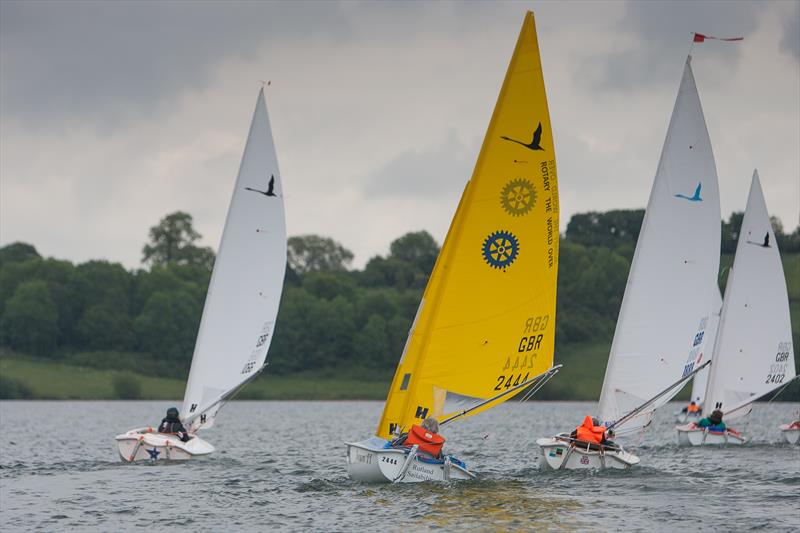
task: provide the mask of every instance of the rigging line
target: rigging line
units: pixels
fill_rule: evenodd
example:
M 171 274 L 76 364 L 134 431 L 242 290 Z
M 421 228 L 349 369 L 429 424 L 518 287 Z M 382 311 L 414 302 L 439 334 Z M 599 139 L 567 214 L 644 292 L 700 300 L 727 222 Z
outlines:
M 645 402 L 622 417 L 610 424 L 607 428 L 611 429 L 618 425 L 620 425 L 638 415 L 660 398 L 683 384 L 696 374 L 702 369 L 711 364 L 711 359 L 696 368 L 691 372 L 680 379 Z
M 547 383 L 556 373 L 552 373 L 542 377 L 539 383 L 535 384 L 528 392 L 527 391 L 521 400 L 521 404 L 527 401 Z
M 519 391 L 528 387 L 535 382 L 545 376 L 549 375 L 553 375 L 559 371 L 563 365 L 559 364 L 550 368 L 541 374 L 534 377 L 493 397 L 485 400 L 470 408 L 455 414 L 444 420 L 439 423 L 440 427 L 473 411 L 513 393 L 518 393 Z

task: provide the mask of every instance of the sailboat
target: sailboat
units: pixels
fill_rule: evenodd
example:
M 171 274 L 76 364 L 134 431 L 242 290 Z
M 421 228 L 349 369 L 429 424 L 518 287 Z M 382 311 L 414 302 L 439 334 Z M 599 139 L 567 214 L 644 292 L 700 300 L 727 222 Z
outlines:
M 283 191 L 262 87 L 259 93 L 247 141 L 229 208 L 205 303 L 183 401 L 182 421 L 191 438 L 185 443 L 176 435 L 159 433 L 149 427 L 134 429 L 116 437 L 120 456 L 126 461 L 167 459 L 182 460 L 213 453 L 214 447 L 195 433 L 201 429 L 210 428 L 223 405 L 264 369 L 267 354 L 273 335 L 284 280 L 287 251 Z
M 770 393 L 785 386 L 796 377 L 787 287 L 779 252 L 765 203 L 758 174 L 754 172 L 733 266 L 729 273 L 706 393 L 706 413 L 716 408 L 723 412 L 726 424 L 751 412 L 753 402 Z M 743 444 L 745 437 L 731 428 L 719 431 L 713 428 L 702 428 L 693 423 L 677 427 L 679 444 L 696 446 L 707 444 Z
M 686 407 L 681 411 L 675 413 L 677 422 L 681 424 L 694 421 L 698 421 L 703 415 L 702 409 L 704 404 L 705 394 L 708 378 L 709 368 L 705 367 L 693 377 L 690 399 L 699 409 L 694 412 L 689 412 Z M 715 339 L 719 321 L 722 304 L 722 295 L 717 290 L 714 305 L 715 312 L 711 316 L 708 326 L 705 333 L 710 339 Z M 707 346 L 706 354 L 713 353 Z
M 393 447 L 391 439 L 433 416 L 443 425 L 494 407 L 526 389 L 530 395 L 557 371 L 553 366 L 559 234 L 559 203 L 555 155 L 533 13 L 527 13 L 471 179 L 467 184 L 425 290 L 394 377 L 375 436 L 360 442 L 347 442 L 348 475 L 354 480 L 370 482 L 413 482 L 431 480 L 470 479 L 475 475 L 453 455 L 431 456 L 416 447 Z
M 719 195 L 715 163 L 689 56 L 686 63 L 632 262 L 611 348 L 599 404 L 599 421 L 619 437 L 643 431 L 651 421 L 653 412 L 677 393 L 684 382 L 694 376 L 705 362 L 706 330 L 711 320 L 719 263 L 721 230 Z M 641 460 L 618 444 L 589 446 L 563 433 L 554 437 L 537 440 L 543 456 L 542 464 L 553 469 L 630 468 Z M 693 360 L 686 364 L 687 353 Z

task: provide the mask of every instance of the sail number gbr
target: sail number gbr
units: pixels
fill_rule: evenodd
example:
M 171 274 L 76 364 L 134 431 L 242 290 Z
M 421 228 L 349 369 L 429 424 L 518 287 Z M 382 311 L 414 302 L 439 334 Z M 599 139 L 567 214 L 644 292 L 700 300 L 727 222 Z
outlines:
M 494 390 L 508 389 L 526 381 L 530 374 L 529 370 L 533 368 L 538 350 L 540 349 L 544 334 L 549 322 L 549 315 L 541 315 L 527 318 L 524 324 L 522 336 L 517 344 L 517 355 L 508 357 L 502 369 L 504 374 L 497 376 Z

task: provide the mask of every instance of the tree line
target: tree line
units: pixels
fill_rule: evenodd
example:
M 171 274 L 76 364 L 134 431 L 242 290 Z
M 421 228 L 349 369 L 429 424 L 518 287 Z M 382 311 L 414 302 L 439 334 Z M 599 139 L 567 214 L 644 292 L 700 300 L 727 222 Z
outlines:
M 142 251 L 142 268 L 127 271 L 121 264 L 98 260 L 78 264 L 41 256 L 32 244 L 12 243 L 0 249 L 0 344 L 13 351 L 84 366 L 130 370 L 146 374 L 182 378 L 187 375 L 214 259 L 213 250 L 198 245 L 201 236 L 194 230 L 190 214 L 178 212 L 165 216 L 151 231 Z M 285 374 L 309 371 L 333 372 L 339 369 L 371 376 L 392 376 L 422 294 L 439 251 L 439 244 L 425 231 L 407 233 L 391 242 L 388 255 L 372 257 L 362 270 L 350 268 L 354 254 L 331 238 L 315 235 L 295 236 L 288 239 L 288 264 L 280 310 L 269 357 L 270 373 Z M 558 286 L 556 352 L 570 344 L 611 341 L 644 210 L 616 210 L 576 214 L 570 221 L 560 247 Z M 722 253 L 734 252 L 742 215 L 735 212 L 723 225 Z M 774 219 L 776 238 L 783 254 L 800 252 L 800 226 L 788 235 Z

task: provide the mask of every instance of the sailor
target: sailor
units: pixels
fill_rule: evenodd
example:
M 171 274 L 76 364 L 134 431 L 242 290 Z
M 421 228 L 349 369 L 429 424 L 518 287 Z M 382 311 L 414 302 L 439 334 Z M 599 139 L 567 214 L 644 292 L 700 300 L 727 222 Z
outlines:
M 439 428 L 439 422 L 434 418 L 430 417 L 423 420 L 422 425 L 412 425 L 411 430 L 407 433 L 402 434 L 391 442 L 392 447 L 412 447 L 418 444 L 418 450 L 427 453 L 436 458 L 440 457 L 443 446 L 445 442 L 445 438 L 438 434 Z
M 714 431 L 726 431 L 726 424 L 722 421 L 723 415 L 722 411 L 718 409 L 715 409 L 710 416 L 701 419 L 697 422 L 697 426 L 703 428 L 707 428 Z
M 582 424 L 575 429 L 571 434 L 570 437 L 576 440 L 594 444 L 606 444 L 610 442 L 606 438 L 606 428 L 599 423 L 598 419 L 587 415 L 584 419 Z
M 158 433 L 173 434 L 178 436 L 184 443 L 191 439 L 179 418 L 179 413 L 178 409 L 174 407 L 170 407 L 167 411 L 166 416 L 161 422 L 158 429 Z
M 687 414 L 694 415 L 699 415 L 702 411 L 701 407 L 693 400 L 690 404 L 683 409 L 683 412 Z

